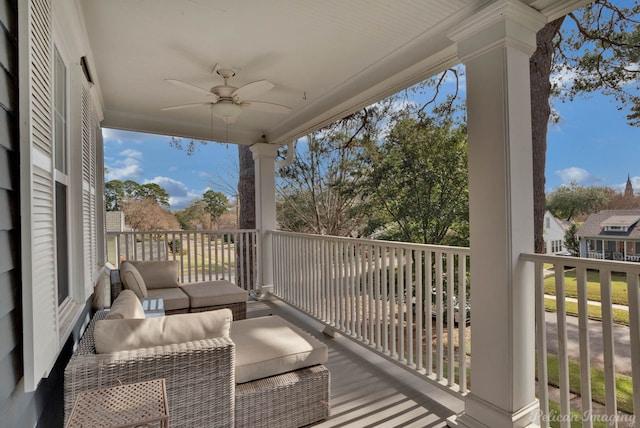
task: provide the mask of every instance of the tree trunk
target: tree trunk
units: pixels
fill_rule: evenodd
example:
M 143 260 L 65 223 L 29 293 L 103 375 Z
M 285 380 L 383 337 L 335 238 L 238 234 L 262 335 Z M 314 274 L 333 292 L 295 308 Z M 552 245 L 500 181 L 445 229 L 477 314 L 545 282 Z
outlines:
M 543 231 L 544 215 L 546 208 L 545 186 L 546 182 L 545 171 L 547 136 L 547 130 L 551 111 L 549 101 L 551 90 L 550 77 L 555 47 L 554 40 L 564 20 L 562 17 L 545 25 L 537 34 L 537 47 L 530 59 L 530 79 L 532 127 L 533 171 L 534 217 L 534 237 L 535 253 L 545 253 Z
M 255 166 L 250 146 L 244 145 L 238 145 L 239 167 L 238 195 L 239 211 L 239 216 L 238 229 L 256 229 L 255 204 Z M 236 243 L 237 263 L 241 260 L 245 261 L 247 268 L 245 271 L 247 275 L 238 274 L 244 270 L 239 266 L 236 267 L 236 285 L 246 290 L 250 290 L 255 288 L 255 269 L 254 250 L 257 242 L 245 242 L 243 246 L 240 242 Z

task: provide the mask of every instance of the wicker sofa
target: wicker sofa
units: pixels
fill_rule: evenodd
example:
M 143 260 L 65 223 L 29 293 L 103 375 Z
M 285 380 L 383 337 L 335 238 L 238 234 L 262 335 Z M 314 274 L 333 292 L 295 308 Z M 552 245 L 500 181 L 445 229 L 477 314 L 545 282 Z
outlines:
M 186 333 L 189 340 L 181 343 L 162 344 L 134 349 L 114 350 L 100 343 L 106 336 L 113 343 L 113 336 L 118 334 L 118 322 L 102 321 L 110 311 L 98 311 L 91 321 L 78 347 L 65 369 L 64 385 L 65 419 L 69 417 L 76 396 L 81 392 L 160 378 L 164 378 L 166 382 L 171 427 L 301 427 L 326 418 L 329 414 L 329 371 L 319 361 L 326 360 L 327 347 L 323 344 L 315 351 L 315 358 L 309 356 L 309 365 L 302 363 L 309 353 L 288 356 L 289 360 L 278 363 L 278 367 L 264 367 L 274 360 L 270 352 L 291 341 L 291 337 L 280 337 L 283 328 L 290 328 L 294 335 L 309 343 L 317 340 L 277 317 L 267 317 L 231 322 L 231 311 L 222 310 L 164 317 L 164 322 L 161 318 L 133 320 L 139 323 L 162 322 L 162 328 L 171 320 L 186 316 L 188 324 L 199 323 L 200 318 L 206 319 L 201 324 L 211 324 L 210 319 L 219 315 L 229 319 L 230 334 L 219 337 L 200 338 Z M 283 363 L 294 369 L 281 372 Z M 242 359 L 252 361 L 242 366 Z M 262 346 L 265 352 L 255 352 Z
M 171 314 L 206 311 L 227 308 L 233 311 L 233 320 L 240 320 L 246 318 L 246 302 L 249 295 L 246 291 L 226 280 L 204 281 L 186 284 L 181 284 L 178 280 L 178 270 L 179 266 L 177 261 L 122 261 L 120 270 L 112 270 L 110 274 L 111 290 L 111 302 L 115 300 L 123 289 L 132 289 L 140 299 L 150 297 L 163 299 L 166 314 Z

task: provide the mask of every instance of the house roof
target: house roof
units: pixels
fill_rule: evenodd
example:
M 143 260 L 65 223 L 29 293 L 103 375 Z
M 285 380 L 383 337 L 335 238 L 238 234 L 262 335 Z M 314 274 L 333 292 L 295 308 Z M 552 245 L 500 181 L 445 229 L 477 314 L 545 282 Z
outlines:
M 636 239 L 640 239 L 640 210 L 604 210 L 596 214 L 590 215 L 577 232 L 577 237 L 622 237 Z M 605 231 L 604 226 L 631 226 L 627 232 L 619 231 Z
M 506 2 L 495 0 L 325 0 L 262 0 L 156 0 L 152 2 L 117 0 L 85 0 L 54 3 L 59 8 L 68 8 L 67 18 L 79 20 L 88 33 L 88 40 L 78 42 L 86 53 L 88 67 L 103 116 L 102 126 L 195 139 L 250 144 L 262 141 L 262 135 L 269 143 L 286 144 L 361 108 L 459 63 L 457 48 L 449 33 L 457 28 L 463 28 L 471 16 L 494 16 L 503 6 L 526 16 L 528 6 L 550 21 L 589 2 L 585 0 L 528 0 Z M 238 87 L 264 78 L 276 86 L 250 99 L 289 106 L 293 109 L 288 115 L 244 110 L 235 123 L 226 126 L 223 120 L 213 116 L 208 105 L 163 112 L 162 107 L 208 102 L 207 94 L 169 83 L 166 79 L 175 79 L 207 90 L 224 82 L 214 71 L 215 65 L 232 69 L 237 73 L 228 83 Z M 58 27 L 65 32 L 71 27 L 63 22 Z M 69 6 L 74 4 L 82 10 L 79 15 Z
M 548 210 L 545 211 L 545 216 L 549 216 L 558 226 L 561 229 L 565 231 L 568 229 L 571 224 L 571 222 L 566 220 L 560 219 L 556 217 Z

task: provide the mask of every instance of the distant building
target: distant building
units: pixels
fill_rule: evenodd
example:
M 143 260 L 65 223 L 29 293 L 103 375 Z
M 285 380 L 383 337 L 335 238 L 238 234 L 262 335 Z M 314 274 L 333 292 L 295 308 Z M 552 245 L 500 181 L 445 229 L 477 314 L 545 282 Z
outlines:
M 118 237 L 117 239 L 116 233 L 125 232 L 125 219 L 124 212 L 120 211 L 105 211 L 105 227 L 106 233 L 107 261 L 115 266 L 119 266 L 118 256 L 117 245 Z
M 550 254 L 555 254 L 568 251 L 564 243 L 564 235 L 570 224 L 568 221 L 558 219 L 551 214 L 551 212 L 547 210 L 545 213 L 544 218 L 543 235 L 545 243 L 545 253 Z
M 626 184 L 624 194 L 625 198 L 633 198 L 634 194 L 632 183 L 630 179 L 630 174 L 628 174 L 628 178 Z
M 580 242 L 580 257 L 599 259 L 603 259 L 627 261 L 640 261 L 640 208 L 631 210 L 606 210 L 590 215 L 580 228 L 576 234 Z

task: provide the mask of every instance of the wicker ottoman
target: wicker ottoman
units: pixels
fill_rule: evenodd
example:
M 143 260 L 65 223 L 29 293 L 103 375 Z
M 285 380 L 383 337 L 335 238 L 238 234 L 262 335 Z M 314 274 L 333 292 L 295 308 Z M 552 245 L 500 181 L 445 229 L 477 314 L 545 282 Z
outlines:
M 236 346 L 236 359 L 235 420 L 235 427 L 268 428 L 272 427 L 285 428 L 295 428 L 305 426 L 328 417 L 330 408 L 329 399 L 330 374 L 327 368 L 323 365 L 328 359 L 328 348 L 322 342 L 278 316 L 267 316 L 233 322 L 231 328 L 231 338 Z
M 232 310 L 234 320 L 244 320 L 246 317 L 246 304 L 248 297 L 248 293 L 244 290 L 225 280 L 200 282 L 187 284 L 180 287 L 183 292 L 189 296 L 189 312 L 200 312 L 228 308 Z

